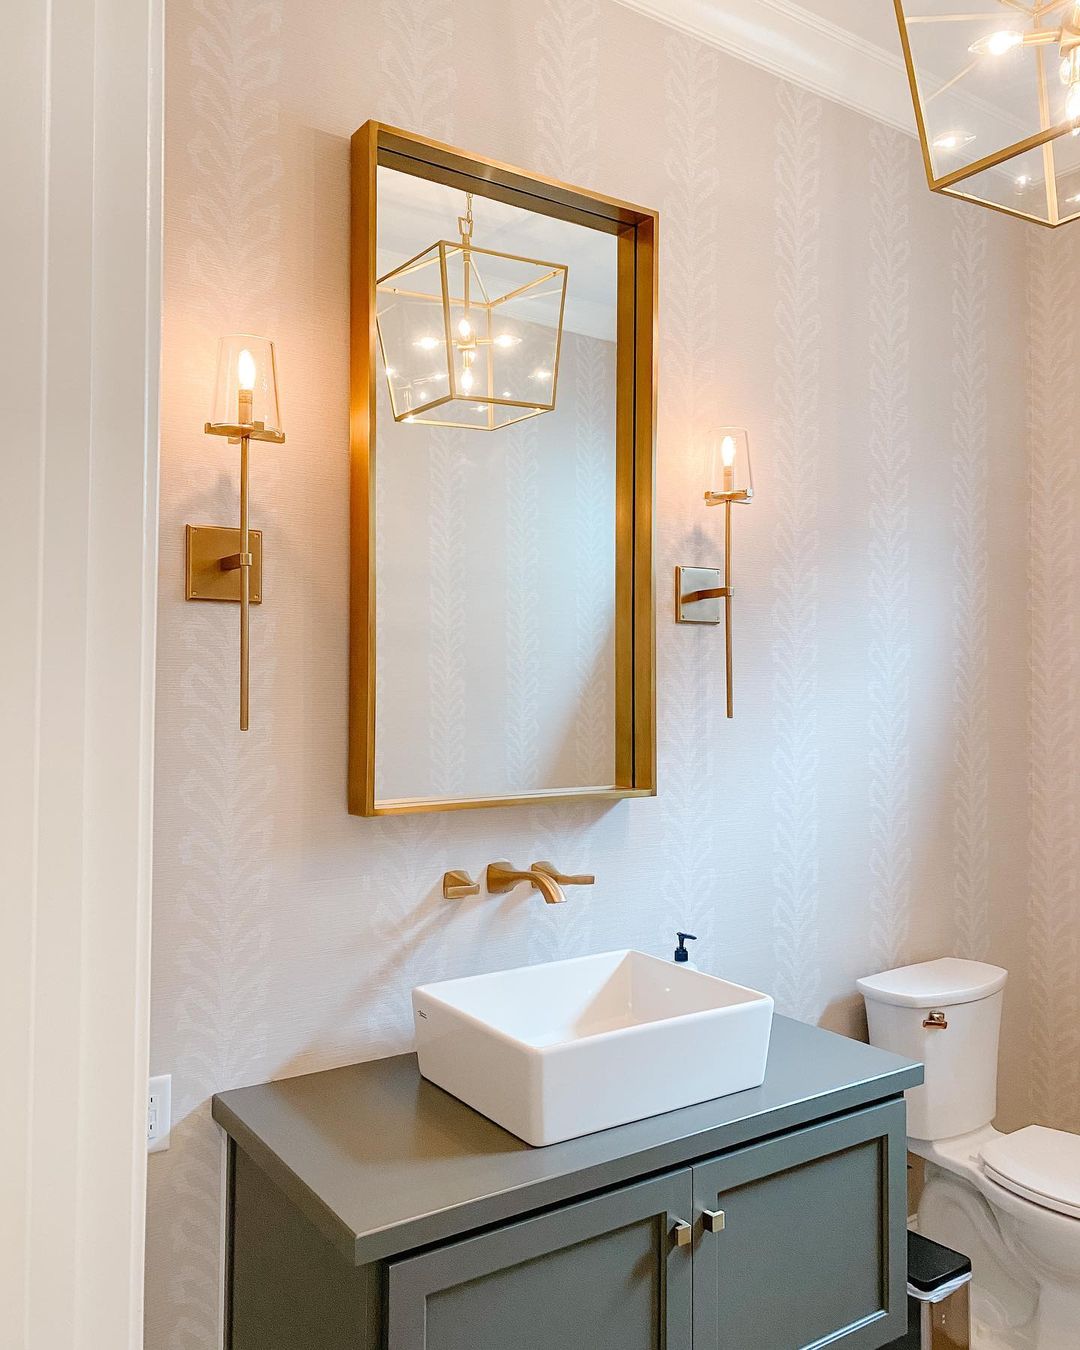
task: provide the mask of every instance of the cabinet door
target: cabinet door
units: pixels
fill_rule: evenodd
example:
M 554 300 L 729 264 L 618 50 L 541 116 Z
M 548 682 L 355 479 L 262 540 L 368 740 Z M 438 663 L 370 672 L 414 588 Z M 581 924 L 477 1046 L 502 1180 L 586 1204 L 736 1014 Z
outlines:
M 388 1350 L 691 1350 L 693 1251 L 687 1226 L 680 1246 L 677 1224 L 691 1224 L 692 1172 L 685 1170 L 624 1188 L 390 1264 L 388 1282 Z
M 904 1332 L 906 1297 L 906 1153 L 904 1105 L 898 1101 L 860 1111 L 770 1140 L 694 1167 L 695 1214 L 702 1216 L 695 1257 L 694 1350 L 795 1350 L 828 1344 L 851 1350 L 876 1350 Z M 709 1220 L 706 1212 L 722 1212 L 724 1218 Z

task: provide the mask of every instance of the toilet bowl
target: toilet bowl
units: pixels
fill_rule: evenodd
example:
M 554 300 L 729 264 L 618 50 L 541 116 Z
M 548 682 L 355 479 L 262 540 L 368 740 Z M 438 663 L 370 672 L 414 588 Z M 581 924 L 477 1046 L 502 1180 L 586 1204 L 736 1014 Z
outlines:
M 960 1236 L 979 1247 L 974 1252 L 976 1322 L 983 1321 L 983 1343 L 997 1350 L 1080 1350 L 1080 1136 L 1032 1125 L 1007 1135 L 995 1130 L 998 1037 L 1006 971 L 984 963 L 945 958 L 866 977 L 856 983 L 865 999 L 871 1043 L 924 1062 L 925 1083 L 907 1093 L 909 1150 L 927 1161 L 927 1177 L 918 1217 L 920 1232 L 964 1250 Z

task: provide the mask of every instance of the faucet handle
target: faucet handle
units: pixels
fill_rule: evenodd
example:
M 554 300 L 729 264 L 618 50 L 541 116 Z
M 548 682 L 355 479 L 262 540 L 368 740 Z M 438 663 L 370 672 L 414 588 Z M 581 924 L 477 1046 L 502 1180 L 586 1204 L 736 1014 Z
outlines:
M 473 896 L 479 895 L 481 887 L 479 882 L 474 882 L 467 872 L 457 869 L 446 872 L 443 877 L 442 892 L 445 899 L 461 899 Z
M 562 873 L 557 870 L 553 863 L 546 861 L 539 861 L 532 864 L 530 870 L 542 873 L 550 877 L 561 885 L 582 886 L 595 884 L 595 875 L 590 874 L 568 875 Z

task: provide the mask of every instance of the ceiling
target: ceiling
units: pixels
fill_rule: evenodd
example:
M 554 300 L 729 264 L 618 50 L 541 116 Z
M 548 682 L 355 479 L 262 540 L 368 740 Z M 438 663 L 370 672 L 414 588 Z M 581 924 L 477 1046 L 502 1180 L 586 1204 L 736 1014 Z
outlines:
M 864 41 L 876 44 L 888 52 L 899 54 L 900 46 L 897 25 L 892 0 L 801 0 L 802 8 L 847 31 Z
M 914 134 L 914 122 L 892 0 L 617 0 L 624 5 L 712 43 L 745 60 L 857 110 Z

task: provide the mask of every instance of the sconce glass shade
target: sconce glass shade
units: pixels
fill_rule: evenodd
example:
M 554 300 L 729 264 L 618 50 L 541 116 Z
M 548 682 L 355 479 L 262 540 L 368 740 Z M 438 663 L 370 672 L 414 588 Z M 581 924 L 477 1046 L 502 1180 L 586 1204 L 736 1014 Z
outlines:
M 1080 216 L 1080 5 L 1076 0 L 894 0 L 930 189 L 1055 228 Z
M 748 433 L 746 429 L 737 427 L 721 427 L 710 433 L 706 450 L 704 496 L 708 505 L 724 502 L 750 502 L 753 496 L 753 488 Z
M 376 324 L 394 420 L 493 431 L 555 408 L 568 268 L 565 264 L 549 263 L 444 240 L 377 280 Z
M 220 341 L 211 417 L 206 426 L 208 432 L 235 435 L 235 427 L 252 426 L 255 439 L 283 439 L 274 346 L 273 342 L 265 338 L 249 335 L 229 335 Z

